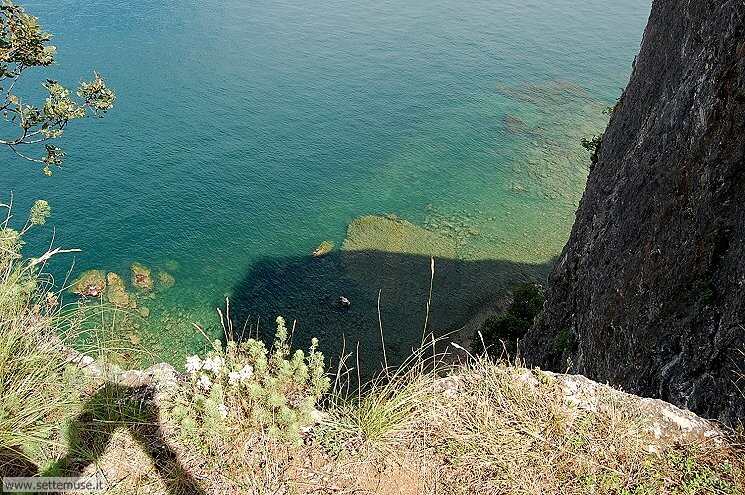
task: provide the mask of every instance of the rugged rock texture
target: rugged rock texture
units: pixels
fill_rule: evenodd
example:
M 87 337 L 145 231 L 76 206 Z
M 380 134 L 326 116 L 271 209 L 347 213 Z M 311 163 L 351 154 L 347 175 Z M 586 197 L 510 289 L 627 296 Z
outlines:
M 656 0 L 628 86 L 616 108 L 602 142 L 570 238 L 551 276 L 546 306 L 524 344 L 529 363 L 563 371 L 570 362 L 572 370 L 600 381 L 607 381 L 637 394 L 659 397 L 705 416 L 733 423 L 745 418 L 745 354 L 745 178 L 745 0 Z

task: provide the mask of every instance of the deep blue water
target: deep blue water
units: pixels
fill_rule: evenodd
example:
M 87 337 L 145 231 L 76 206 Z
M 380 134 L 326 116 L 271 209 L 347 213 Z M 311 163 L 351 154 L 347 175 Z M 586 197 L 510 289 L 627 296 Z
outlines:
M 190 321 L 215 326 L 214 310 L 227 295 L 234 299 L 236 320 L 249 315 L 268 321 L 279 313 L 298 320 L 299 336 L 319 335 L 328 342 L 363 340 L 371 345 L 377 334 L 376 297 L 384 287 L 383 314 L 393 347 L 404 353 L 419 328 L 429 276 L 429 258 L 422 253 L 399 253 L 397 259 L 376 254 L 361 261 L 338 254 L 315 262 L 306 255 L 324 238 L 342 244 L 349 222 L 362 215 L 391 213 L 454 239 L 453 254 L 435 278 L 435 326 L 443 330 L 457 328 L 474 308 L 489 301 L 513 281 L 542 276 L 566 240 L 587 172 L 587 154 L 577 145 L 580 138 L 603 130 L 602 109 L 615 101 L 626 83 L 649 10 L 649 0 L 451 0 L 363 1 L 137 0 L 30 0 L 24 3 L 54 35 L 59 55 L 50 75 L 71 86 L 97 69 L 118 92 L 118 105 L 105 119 L 72 124 L 62 144 L 68 155 L 66 166 L 49 179 L 3 151 L 0 183 L 3 194 L 12 190 L 19 209 L 41 196 L 52 203 L 57 244 L 82 248 L 72 272 L 98 267 L 125 273 L 133 260 L 173 270 L 178 285 L 151 303 L 154 312 L 144 330 L 154 351 L 166 357 L 179 355 L 198 341 Z M 331 302 L 341 293 L 354 295 L 352 312 L 338 312 Z M 74 260 L 69 256 L 52 266 L 59 279 Z M 49 236 L 49 230 L 32 235 L 30 249 Z M 31 92 L 48 73 L 40 73 L 24 87 Z

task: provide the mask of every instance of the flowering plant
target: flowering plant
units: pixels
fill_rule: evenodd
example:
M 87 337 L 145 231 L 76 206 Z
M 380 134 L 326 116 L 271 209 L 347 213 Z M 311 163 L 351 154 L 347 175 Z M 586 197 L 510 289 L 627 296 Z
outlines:
M 186 432 L 200 436 L 220 435 L 232 427 L 247 428 L 290 441 L 301 442 L 300 430 L 312 422 L 316 404 L 330 386 L 330 379 L 325 375 L 323 354 L 317 350 L 318 340 L 314 338 L 307 353 L 302 350 L 291 352 L 288 342 L 288 333 L 285 320 L 281 316 L 276 319 L 277 330 L 273 345 L 269 350 L 262 341 L 250 339 L 240 343 L 231 340 L 224 346 L 220 340 L 213 341 L 212 349 L 204 356 L 195 355 L 187 357 L 185 366 L 190 378 L 181 391 L 178 403 L 172 410 Z

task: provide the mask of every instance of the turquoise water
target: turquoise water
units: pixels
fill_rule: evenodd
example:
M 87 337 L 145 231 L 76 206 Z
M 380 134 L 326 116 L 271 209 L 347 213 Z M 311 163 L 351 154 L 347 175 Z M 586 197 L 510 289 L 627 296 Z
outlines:
M 87 267 L 127 272 L 132 260 L 173 270 L 178 285 L 148 303 L 154 311 L 141 330 L 146 343 L 160 356 L 172 359 L 201 342 L 191 325 L 192 320 L 216 330 L 215 309 L 231 296 L 237 326 L 250 315 L 265 332 L 276 313 L 298 321 L 297 344 L 317 334 L 336 352 L 342 334 L 349 344 L 361 339 L 369 362 L 378 359 L 377 294 L 383 288 L 381 313 L 392 352 L 403 354 L 421 332 L 430 274 L 428 252 L 334 254 L 320 261 L 307 256 L 324 238 L 343 244 L 348 224 L 361 215 L 391 213 L 438 234 L 450 244 L 434 280 L 433 326 L 442 331 L 458 328 L 473 309 L 490 302 L 516 279 L 541 278 L 566 240 L 587 172 L 587 156 L 577 142 L 604 127 L 602 109 L 615 101 L 627 80 L 649 10 L 649 0 L 586 1 L 448 0 L 290 2 L 283 0 L 118 1 L 106 0 L 30 0 L 24 3 L 54 35 L 59 55 L 51 76 L 72 85 L 95 69 L 118 91 L 118 105 L 105 120 L 78 123 L 63 142 L 69 157 L 64 168 L 48 179 L 6 153 L 0 155 L 0 189 L 13 192 L 20 208 L 41 196 L 51 201 L 57 244 L 84 250 L 74 260 L 73 274 Z M 352 311 L 337 311 L 332 301 L 342 293 L 353 299 Z M 59 281 L 74 259 L 58 259 L 53 268 Z M 30 249 L 50 237 L 47 230 L 32 237 Z

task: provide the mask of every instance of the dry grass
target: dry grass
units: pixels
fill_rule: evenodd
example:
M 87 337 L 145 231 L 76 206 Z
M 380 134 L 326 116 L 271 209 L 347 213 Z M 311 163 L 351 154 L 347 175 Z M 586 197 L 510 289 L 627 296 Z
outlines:
M 67 365 L 58 339 L 53 329 L 53 322 L 57 314 L 57 295 L 49 290 L 51 282 L 37 274 L 36 267 L 21 259 L 15 247 L 6 244 L 0 239 L 0 449 L 6 453 L 5 457 L 26 460 L 53 447 L 55 434 L 59 431 L 58 420 L 77 405 L 77 397 L 70 390 L 70 378 L 67 374 Z M 0 224 L 0 238 L 6 239 L 17 234 L 7 228 L 7 220 Z M 0 459 L 0 474 L 2 474 L 4 461 Z
M 735 444 L 719 445 L 707 440 L 685 444 L 661 443 L 648 432 L 648 418 L 635 400 L 609 390 L 595 398 L 595 410 L 569 405 L 556 377 L 510 365 L 475 358 L 454 366 L 421 358 L 421 353 L 407 367 L 380 377 L 359 392 L 331 396 L 321 423 L 304 435 L 305 443 L 299 447 L 271 440 L 236 424 L 211 439 L 209 456 L 185 441 L 162 409 L 158 424 L 184 469 L 205 493 L 288 494 L 294 493 L 467 494 L 742 494 L 745 483 L 745 457 Z M 143 446 L 119 432 L 88 469 L 90 474 L 99 468 L 115 481 L 109 493 L 199 493 L 178 488 L 178 474 L 154 466 L 153 458 L 143 454 Z
M 324 425 L 325 431 L 345 452 L 336 457 L 347 463 L 398 463 L 399 469 L 416 470 L 419 493 L 495 493 L 528 494 L 741 493 L 745 484 L 745 463 L 742 451 L 733 446 L 717 445 L 706 440 L 693 444 L 659 444 L 646 427 L 649 420 L 633 401 L 610 391 L 596 402 L 602 405 L 596 410 L 585 410 L 567 404 L 555 378 L 545 374 L 486 360 L 471 359 L 466 363 L 447 369 L 421 373 L 416 370 L 398 375 L 390 382 L 373 387 L 358 405 L 345 403 L 332 410 Z M 442 379 L 443 371 L 455 376 Z
M 23 236 L 30 228 L 44 223 L 46 217 L 33 208 L 29 219 L 21 230 L 15 230 L 10 227 L 12 205 L 0 204 L 0 209 L 7 211 L 4 220 L 0 221 L 0 476 L 20 465 L 25 471 L 33 472 L 53 462 L 65 449 L 63 437 L 65 423 L 79 413 L 86 387 L 90 385 L 79 369 L 67 360 L 66 345 L 81 342 L 83 332 L 98 336 L 88 342 L 84 350 L 91 354 L 103 356 L 101 350 L 105 349 L 107 358 L 122 347 L 116 343 L 122 339 L 115 333 L 119 326 L 111 322 L 100 322 L 101 315 L 109 314 L 106 305 L 61 305 L 62 294 L 54 289 L 54 279 L 44 271 L 46 262 L 55 255 L 71 251 L 51 247 L 39 257 L 27 259 L 22 256 Z M 107 328 L 107 338 L 99 329 Z
M 407 367 L 379 378 L 360 391 L 331 397 L 323 421 L 307 436 L 304 446 L 296 448 L 269 441 L 238 428 L 222 441 L 219 452 L 208 460 L 182 448 L 184 462 L 209 493 L 227 493 L 233 490 L 250 494 L 289 493 L 475 494 L 742 494 L 745 486 L 745 457 L 740 447 L 704 439 L 684 444 L 656 439 L 649 430 L 650 419 L 635 399 L 608 389 L 593 401 L 600 406 L 588 409 L 568 404 L 556 378 L 538 371 L 477 359 L 453 366 L 423 360 L 420 353 Z
M 610 392 L 598 401 L 603 406 L 594 412 L 567 405 L 555 379 L 541 373 L 513 367 L 496 365 L 487 361 L 473 361 L 461 371 L 457 391 L 441 395 L 433 406 L 429 431 L 429 444 L 448 461 L 443 470 L 443 483 L 452 493 L 512 493 L 516 494 L 557 493 L 568 494 L 605 493 L 738 493 L 745 482 L 745 466 L 732 449 L 711 444 L 657 446 L 661 453 L 651 454 L 648 447 L 658 443 L 644 426 L 647 420 L 634 403 Z

